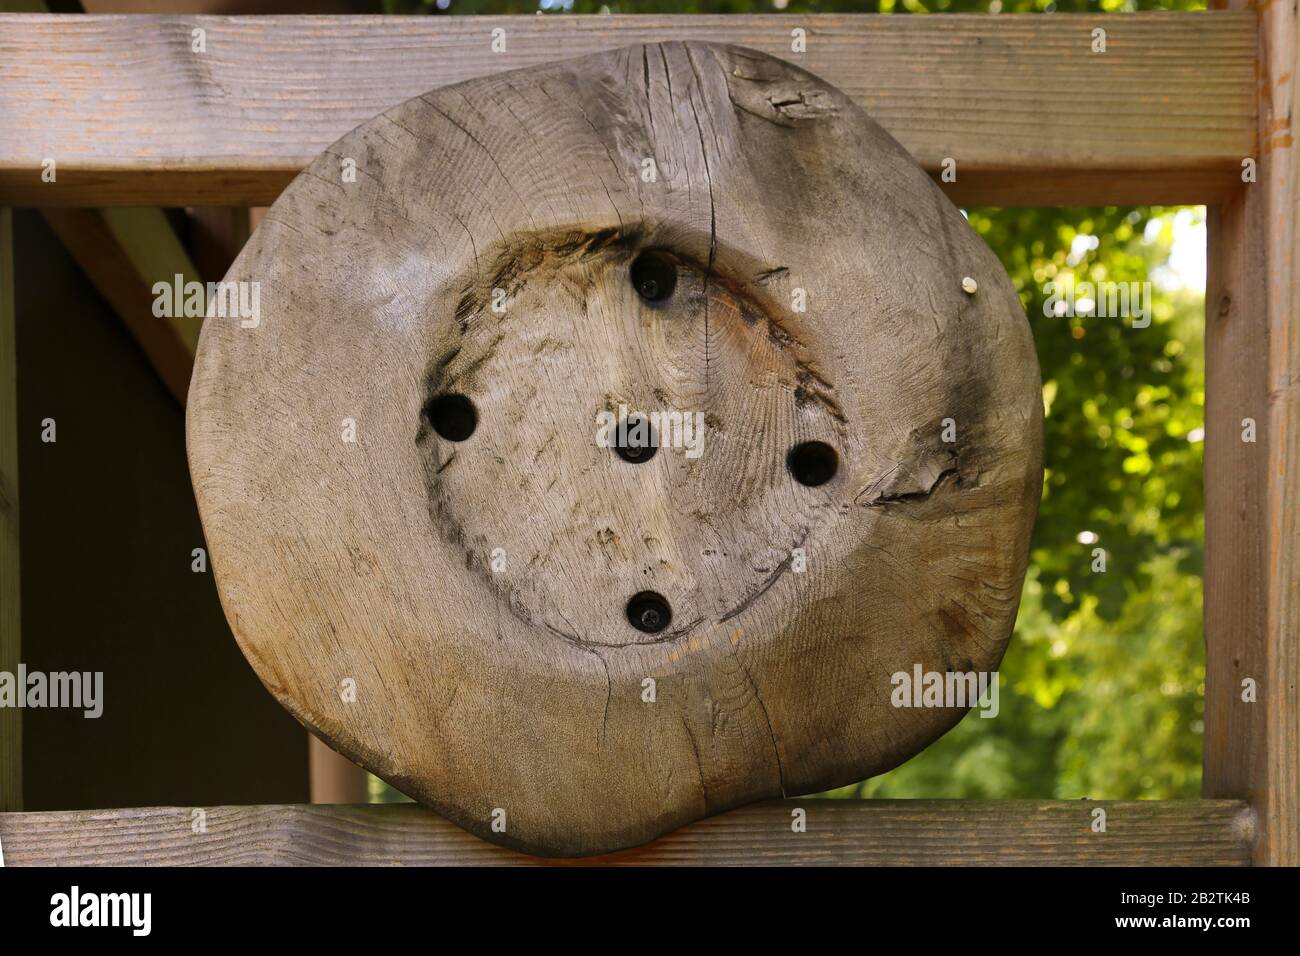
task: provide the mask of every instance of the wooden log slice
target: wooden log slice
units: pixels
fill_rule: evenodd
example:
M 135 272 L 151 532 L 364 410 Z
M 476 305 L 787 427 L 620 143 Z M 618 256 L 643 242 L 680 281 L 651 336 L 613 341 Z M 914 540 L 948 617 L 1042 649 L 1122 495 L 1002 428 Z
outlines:
M 687 822 L 756 800 L 844 785 L 896 766 L 957 723 L 965 707 L 893 707 L 894 673 L 994 670 L 1013 626 L 1041 484 L 1041 381 L 1023 308 L 999 262 L 912 158 L 844 94 L 794 66 L 748 50 L 704 43 L 645 45 L 474 80 L 404 102 L 343 137 L 307 168 L 278 200 L 226 278 L 258 285 L 258 318 L 208 318 L 190 392 L 187 431 L 192 475 L 224 607 L 243 652 L 280 702 L 338 750 L 477 835 L 538 854 L 583 855 L 639 844 Z M 660 423 L 656 448 L 598 442 L 602 413 Z

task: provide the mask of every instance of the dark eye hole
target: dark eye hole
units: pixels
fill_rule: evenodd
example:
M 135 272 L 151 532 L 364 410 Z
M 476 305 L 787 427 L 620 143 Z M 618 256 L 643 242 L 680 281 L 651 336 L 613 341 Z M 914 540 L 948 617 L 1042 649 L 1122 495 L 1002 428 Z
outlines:
M 632 626 L 646 633 L 656 633 L 666 628 L 672 620 L 671 609 L 666 599 L 656 592 L 646 591 L 637 594 L 630 599 L 627 606 L 627 617 Z
M 633 261 L 630 268 L 630 278 L 634 288 L 643 300 L 652 303 L 661 303 L 670 298 L 674 291 L 677 279 L 677 270 L 675 262 L 665 253 L 654 250 L 648 250 L 639 254 Z
M 653 458 L 657 450 L 657 437 L 649 420 L 641 416 L 630 415 L 618 423 L 613 447 L 617 455 L 627 462 L 637 464 L 646 462 Z
M 812 487 L 824 484 L 834 476 L 838 467 L 838 455 L 830 445 L 820 441 L 809 441 L 798 444 L 791 449 L 787 457 L 787 467 L 793 477 L 801 484 Z
M 457 442 L 466 440 L 473 434 L 477 425 L 477 412 L 471 400 L 463 394 L 450 393 L 437 396 L 428 403 L 425 410 L 426 417 L 437 434 L 444 439 Z

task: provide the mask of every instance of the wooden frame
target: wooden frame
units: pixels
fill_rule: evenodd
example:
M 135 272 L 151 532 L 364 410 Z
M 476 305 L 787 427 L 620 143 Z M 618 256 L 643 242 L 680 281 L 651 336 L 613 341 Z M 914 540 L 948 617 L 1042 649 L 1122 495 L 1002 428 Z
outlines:
M 1245 802 L 1232 800 L 1084 803 L 1080 801 L 901 801 L 791 800 L 753 805 L 691 824 L 644 846 L 578 862 L 644 865 L 838 864 L 843 865 L 1133 865 L 1241 866 L 1250 863 L 1254 818 Z M 362 806 L 279 806 L 210 808 L 201 819 L 206 830 L 196 830 L 194 811 L 188 807 L 12 814 L 0 821 L 7 864 L 79 865 L 308 865 L 389 864 L 416 865 L 567 865 L 574 860 L 551 860 L 525 855 L 486 842 L 412 803 Z M 1105 807 L 1109 822 L 1106 834 L 1090 833 L 1091 808 Z M 807 832 L 791 832 L 792 812 L 799 807 L 807 811 Z
M 1204 796 L 1200 801 L 1107 804 L 1107 833 L 1092 834 L 1092 802 L 806 802 L 808 833 L 791 835 L 791 801 L 747 808 L 696 824 L 608 862 L 1299 864 L 1300 852 L 1300 285 L 1295 230 L 1300 190 L 1291 116 L 1296 94 L 1296 12 L 1291 4 L 1267 4 L 1258 13 L 1235 0 L 1223 12 L 1100 16 L 433 18 L 0 17 L 0 205 L 82 206 L 264 204 L 324 145 L 383 108 L 445 82 L 630 43 L 690 37 L 736 42 L 794 59 L 855 96 L 935 174 L 947 156 L 959 159 L 959 180 L 943 187 L 964 204 L 1054 205 L 1201 202 L 1211 207 L 1207 290 L 1206 607 L 1207 664 Z M 0 835 L 9 863 L 512 862 L 523 858 L 483 843 L 419 808 L 209 808 L 206 833 L 194 831 L 190 809 L 0 813 Z M 0 365 L 0 665 L 18 652 L 16 534 L 14 366 Z M 1105 95 L 1105 112 L 1059 112 L 1059 91 L 1085 86 Z M 0 781 L 12 789 L 20 770 L 15 748 L 0 745 Z M 0 301 L 0 360 L 13 328 Z M 793 28 L 807 30 L 807 53 L 789 52 Z M 490 52 L 494 28 L 506 29 L 507 56 Z M 42 183 L 43 163 L 55 159 L 58 184 Z M 1107 53 L 1091 52 L 1095 29 L 1106 30 Z M 1255 421 L 1255 443 L 1240 440 L 1246 418 Z M 191 50 L 195 30 L 203 31 L 206 53 Z M 1243 680 L 1254 683 L 1256 702 L 1243 700 Z
M 476 76 L 635 43 L 695 38 L 737 43 L 793 60 L 854 96 L 934 174 L 946 156 L 959 159 L 959 181 L 945 186 L 960 203 L 996 205 L 1215 202 L 1229 198 L 1240 184 L 1241 160 L 1254 150 L 1255 23 L 1252 13 L 898 17 L 858 15 L 523 17 L 121 17 L 0 16 L 0 205 L 267 205 L 324 146 L 385 108 L 436 87 Z M 1105 97 L 1105 110 L 1061 111 L 1060 91 L 1087 89 Z M 40 166 L 47 157 L 57 160 L 58 184 L 41 189 Z M 807 53 L 792 55 L 790 31 L 798 25 L 808 30 Z M 1091 53 L 1091 30 L 1108 30 L 1107 53 Z M 491 52 L 491 31 L 506 29 L 506 53 Z M 201 29 L 207 53 L 191 54 L 192 31 Z

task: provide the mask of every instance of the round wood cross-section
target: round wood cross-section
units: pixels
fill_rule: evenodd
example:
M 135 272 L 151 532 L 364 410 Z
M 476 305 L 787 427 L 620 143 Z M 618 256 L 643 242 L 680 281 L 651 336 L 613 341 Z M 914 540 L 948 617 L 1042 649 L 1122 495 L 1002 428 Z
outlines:
M 257 285 L 258 315 L 208 318 L 200 342 L 187 419 L 190 467 L 224 607 L 243 652 L 280 702 L 336 749 L 454 821 L 491 840 L 538 853 L 577 856 L 634 845 L 695 819 L 748 802 L 844 785 L 898 765 L 954 725 L 965 706 L 897 706 L 895 674 L 988 672 L 997 668 L 1013 625 L 1041 483 L 1041 383 L 1023 307 L 995 257 L 909 155 L 843 94 L 796 67 L 751 51 L 697 42 L 641 46 L 465 82 L 397 105 L 331 145 L 280 197 L 226 278 Z

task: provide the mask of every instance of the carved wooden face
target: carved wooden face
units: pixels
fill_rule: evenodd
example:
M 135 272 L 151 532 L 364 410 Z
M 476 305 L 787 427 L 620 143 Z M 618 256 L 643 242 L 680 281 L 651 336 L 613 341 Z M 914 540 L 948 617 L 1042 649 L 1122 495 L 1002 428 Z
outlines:
M 261 284 L 259 322 L 208 319 L 201 342 L 187 419 L 191 469 L 224 605 L 241 648 L 280 702 L 344 754 L 476 833 L 536 853 L 576 855 L 635 845 L 683 823 L 754 800 L 840 786 L 893 767 L 951 727 L 965 707 L 895 707 L 895 673 L 995 670 L 1014 621 L 1042 472 L 1039 370 L 1018 298 L 996 259 L 908 154 L 842 94 L 794 66 L 739 48 L 675 43 L 632 48 L 468 82 L 406 102 L 350 133 L 319 157 L 278 200 L 226 279 Z

